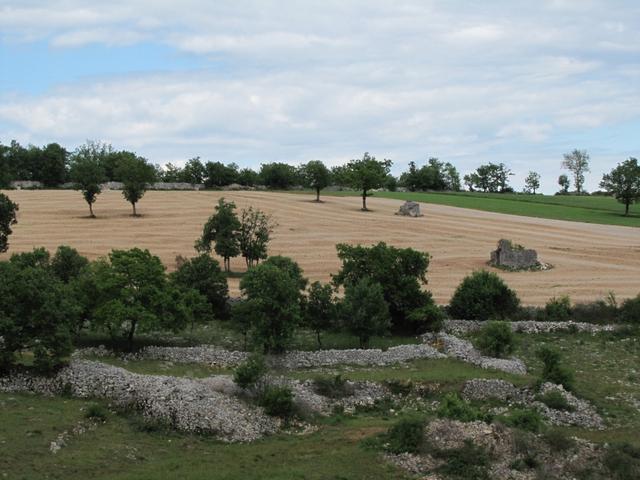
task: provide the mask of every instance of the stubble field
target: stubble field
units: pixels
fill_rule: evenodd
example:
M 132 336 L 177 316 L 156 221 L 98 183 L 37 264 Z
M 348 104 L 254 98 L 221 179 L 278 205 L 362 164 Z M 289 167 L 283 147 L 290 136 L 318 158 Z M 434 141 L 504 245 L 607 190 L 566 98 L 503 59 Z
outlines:
M 148 192 L 138 205 L 139 218 L 130 217 L 131 209 L 118 191 L 107 191 L 100 195 L 95 207 L 97 219 L 87 218 L 88 208 L 77 191 L 4 191 L 20 206 L 18 221 L 10 240 L 10 250 L 0 257 L 42 246 L 52 250 L 62 243 L 77 248 L 81 254 L 93 259 L 106 254 L 112 249 L 146 248 L 160 257 L 170 271 L 175 267 L 175 256 L 194 256 L 193 244 L 220 196 L 234 201 L 239 209 L 251 205 L 272 215 L 277 224 L 269 254 L 287 255 L 297 260 L 310 280 L 326 281 L 340 268 L 334 245 L 341 242 L 369 244 L 381 241 L 400 247 L 411 247 L 432 254 L 428 286 L 439 303 L 446 303 L 463 277 L 475 269 L 485 268 L 489 254 L 499 238 L 507 238 L 538 251 L 541 260 L 556 267 L 547 271 L 517 273 L 497 271 L 518 293 L 524 304 L 543 305 L 550 297 L 567 294 L 574 302 L 595 300 L 612 291 L 620 298 L 635 296 L 640 292 L 640 231 L 636 228 L 590 224 L 516 216 L 422 203 L 423 218 L 407 218 L 394 215 L 402 201 L 372 197 L 368 201 L 371 212 L 360 212 L 360 199 L 352 197 L 325 197 L 323 204 L 312 202 L 312 196 L 266 192 Z M 243 258 L 232 260 L 232 270 L 245 271 Z M 230 282 L 231 293 L 237 293 L 239 280 L 233 277 Z

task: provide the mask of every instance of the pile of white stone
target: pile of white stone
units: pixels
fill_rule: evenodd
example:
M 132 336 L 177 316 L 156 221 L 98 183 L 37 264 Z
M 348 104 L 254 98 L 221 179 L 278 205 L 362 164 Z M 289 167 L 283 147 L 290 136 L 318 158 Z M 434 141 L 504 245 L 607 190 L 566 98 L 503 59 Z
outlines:
M 616 329 L 616 325 L 600 325 L 588 323 L 568 321 L 564 322 L 517 321 L 513 322 L 508 322 L 514 332 L 531 334 L 540 333 L 565 332 L 586 332 L 593 333 L 605 331 L 612 331 Z M 487 322 L 472 320 L 445 320 L 444 330 L 449 333 L 459 335 L 479 331 Z
M 118 407 L 137 411 L 147 419 L 167 425 L 182 431 L 210 433 L 225 441 L 251 441 L 278 430 L 281 421 L 265 414 L 261 408 L 250 406 L 235 397 L 219 391 L 216 381 L 164 376 L 135 374 L 124 369 L 97 362 L 74 360 L 69 366 L 59 371 L 55 376 L 46 378 L 23 375 L 16 375 L 0 378 L 0 392 L 31 392 L 48 395 L 65 393 L 82 398 L 97 398 L 109 400 Z M 222 388 L 226 388 L 227 382 L 222 382 Z
M 549 383 L 544 383 L 537 394 L 542 396 L 550 392 L 559 392 L 569 405 L 569 410 L 553 409 L 537 399 L 537 395 L 530 388 L 518 388 L 506 381 L 493 379 L 474 379 L 466 382 L 462 393 L 464 398 L 468 400 L 479 400 L 496 399 L 513 404 L 518 404 L 535 408 L 553 425 L 566 426 L 576 426 L 584 428 L 601 430 L 605 428 L 604 422 L 602 418 L 588 401 L 577 398 L 571 393 L 567 391 L 560 385 Z

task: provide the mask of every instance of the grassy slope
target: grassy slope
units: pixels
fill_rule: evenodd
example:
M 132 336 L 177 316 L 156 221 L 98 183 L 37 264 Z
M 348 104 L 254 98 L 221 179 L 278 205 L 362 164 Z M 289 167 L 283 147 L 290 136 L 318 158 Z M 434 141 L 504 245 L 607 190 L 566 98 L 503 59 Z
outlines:
M 625 226 L 640 227 L 640 204 L 631 205 L 629 217 L 624 217 L 624 206 L 611 197 L 595 196 L 557 196 L 513 194 L 492 194 L 463 192 L 455 193 L 388 192 L 377 192 L 373 195 L 378 197 L 438 204 L 501 213 L 543 218 Z M 359 195 L 359 192 L 347 191 L 339 192 L 323 192 L 324 195 L 346 196 Z

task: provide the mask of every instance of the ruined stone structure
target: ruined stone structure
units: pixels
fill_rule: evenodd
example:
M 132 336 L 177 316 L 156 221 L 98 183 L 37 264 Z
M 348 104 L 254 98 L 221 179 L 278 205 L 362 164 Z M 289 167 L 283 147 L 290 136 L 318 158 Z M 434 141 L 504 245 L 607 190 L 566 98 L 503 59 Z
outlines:
M 531 268 L 539 265 L 536 251 L 532 249 L 526 249 L 519 245 L 514 245 L 510 240 L 502 239 L 498 242 L 497 250 L 491 252 L 490 263 L 495 266 L 518 270 Z
M 410 201 L 406 201 L 400 208 L 396 215 L 408 216 L 413 217 L 419 217 L 424 216 L 420 212 L 420 204 L 416 202 Z

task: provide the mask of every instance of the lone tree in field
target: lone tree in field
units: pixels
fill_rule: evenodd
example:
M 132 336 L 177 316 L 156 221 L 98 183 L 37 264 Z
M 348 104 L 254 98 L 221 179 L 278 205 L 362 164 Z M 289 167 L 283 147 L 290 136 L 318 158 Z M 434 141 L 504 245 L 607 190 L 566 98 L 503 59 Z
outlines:
M 240 222 L 234 210 L 236 207 L 233 202 L 226 202 L 224 198 L 220 198 L 218 204 L 215 208 L 216 212 L 210 217 L 204 226 L 201 238 L 197 241 L 195 246 L 197 251 L 209 253 L 211 250 L 211 245 L 213 242 L 215 252 L 223 258 L 224 268 L 226 272 L 230 272 L 230 259 L 240 254 L 239 234 L 241 226 Z
M 373 189 L 381 188 L 384 184 L 390 172 L 392 161 L 387 159 L 379 161 L 365 152 L 362 159 L 355 159 L 350 161 L 345 167 L 344 173 L 346 182 L 352 189 L 362 191 L 362 210 L 367 212 L 366 198 L 370 195 L 368 192 Z
M 302 165 L 299 170 L 299 175 L 305 187 L 314 189 L 316 192 L 316 202 L 320 202 L 320 191 L 330 185 L 331 179 L 331 172 L 320 160 L 313 160 Z
M 132 154 L 126 156 L 120 160 L 116 169 L 116 173 L 123 183 L 123 195 L 126 200 L 131 203 L 133 210 L 133 216 L 138 216 L 136 209 L 136 204 L 144 195 L 149 185 L 156 180 L 156 173 L 155 168 L 142 157 L 138 157 Z
M 84 199 L 88 203 L 90 211 L 90 217 L 95 218 L 92 206 L 101 192 L 101 184 L 106 180 L 104 166 L 105 160 L 112 152 L 111 146 L 98 142 L 89 141 L 77 148 L 71 157 L 70 166 L 70 177 L 76 189 L 81 191 Z
M 391 323 L 388 304 L 385 300 L 382 286 L 364 276 L 355 283 L 346 286 L 344 299 L 342 304 L 343 324 L 350 333 L 358 337 L 361 349 L 367 347 L 371 337 L 375 335 L 383 335 L 389 330 Z
M 590 172 L 589 163 L 589 156 L 586 150 L 582 150 L 574 149 L 571 153 L 565 154 L 562 164 L 562 168 L 569 170 L 572 174 L 574 178 L 574 182 L 576 189 L 576 193 L 579 194 L 583 192 L 583 186 L 585 178 L 584 174 Z
M 310 285 L 306 302 L 304 308 L 303 320 L 305 325 L 316 333 L 318 348 L 322 348 L 321 338 L 320 335 L 322 331 L 326 331 L 337 325 L 336 324 L 337 309 L 333 297 L 333 287 L 329 284 L 322 284 L 317 281 Z
M 12 231 L 11 226 L 17 223 L 16 214 L 18 210 L 18 205 L 10 200 L 6 195 L 0 193 L 0 253 L 6 252 L 8 249 L 8 238 Z
M 559 193 L 564 194 L 568 194 L 570 186 L 570 181 L 567 175 L 565 174 L 561 174 L 558 178 L 558 184 L 560 185 L 561 189 Z
M 531 193 L 535 195 L 536 190 L 540 188 L 540 174 L 531 170 L 525 179 L 525 190 L 527 193 Z
M 267 258 L 267 247 L 270 240 L 270 236 L 275 226 L 270 216 L 259 210 L 254 210 L 252 206 L 241 212 L 240 228 L 238 237 L 241 254 L 245 259 L 247 267 L 250 268 L 258 264 L 260 260 Z
M 625 205 L 625 216 L 629 215 L 629 208 L 632 203 L 637 202 L 640 198 L 640 167 L 637 159 L 632 157 L 620 164 L 609 173 L 604 175 L 600 185 L 604 189 L 611 194 L 621 203 Z

